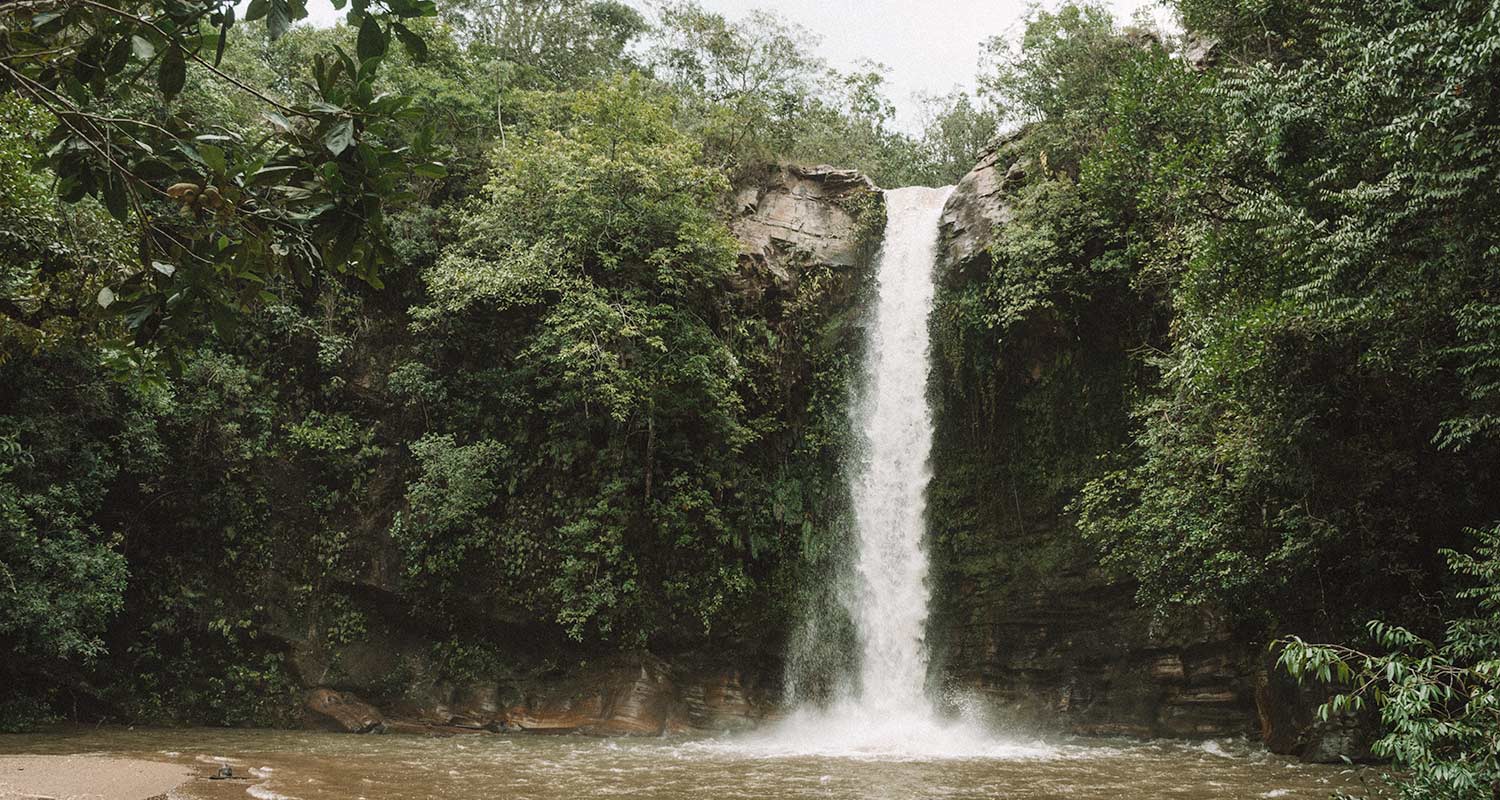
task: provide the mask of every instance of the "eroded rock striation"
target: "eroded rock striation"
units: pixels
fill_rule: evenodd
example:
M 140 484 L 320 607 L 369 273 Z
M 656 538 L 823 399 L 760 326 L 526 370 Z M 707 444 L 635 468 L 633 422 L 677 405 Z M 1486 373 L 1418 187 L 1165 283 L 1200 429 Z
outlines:
M 803 265 L 820 264 L 843 270 L 852 270 L 868 259 L 869 236 L 860 216 L 867 203 L 880 197 L 877 187 L 861 173 L 827 166 L 810 167 L 777 163 L 751 173 L 734 193 L 731 229 L 740 245 L 740 262 L 747 275 L 768 279 L 772 287 L 787 291 L 794 285 Z

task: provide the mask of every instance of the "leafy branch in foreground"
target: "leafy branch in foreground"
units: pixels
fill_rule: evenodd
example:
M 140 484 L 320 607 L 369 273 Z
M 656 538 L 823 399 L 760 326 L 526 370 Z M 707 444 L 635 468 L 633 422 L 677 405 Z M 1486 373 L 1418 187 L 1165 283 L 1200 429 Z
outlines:
M 414 59 L 425 57 L 426 43 L 403 22 L 436 13 L 432 0 L 334 0 L 359 32 L 354 56 L 338 48 L 314 58 L 310 103 L 287 102 L 224 69 L 222 60 L 236 16 L 234 4 L 225 0 L 24 0 L 0 7 L 0 93 L 18 95 L 46 110 L 56 123 L 47 138 L 46 164 L 58 178 L 58 194 L 69 203 L 96 196 L 113 217 L 138 229 L 139 270 L 99 292 L 98 303 L 122 310 L 140 342 L 168 328 L 188 329 L 206 312 L 218 325 L 232 321 L 233 311 L 265 298 L 265 287 L 284 274 L 306 285 L 319 270 L 350 272 L 378 287 L 380 265 L 390 257 L 381 213 L 388 202 L 401 199 L 400 187 L 410 168 L 421 174 L 441 174 L 441 166 L 425 161 L 430 135 L 401 136 L 417 116 L 405 97 L 377 94 L 373 82 L 394 36 Z M 231 87 L 261 112 L 265 125 L 253 133 L 202 125 L 177 100 L 192 70 Z M 307 14 L 303 0 L 253 0 L 246 11 L 246 21 L 263 19 L 273 40 Z
M 1452 571 L 1475 581 L 1473 586 L 1458 593 L 1458 598 L 1476 601 L 1475 615 L 1449 621 L 1441 646 L 1400 627 L 1373 620 L 1368 626 L 1372 639 L 1386 654 L 1373 654 L 1342 646 L 1309 644 L 1295 637 L 1277 643 L 1284 646 L 1279 663 L 1298 679 L 1308 678 L 1353 689 L 1336 695 L 1319 709 L 1323 719 L 1342 712 L 1364 708 L 1370 700 L 1378 708 L 1387 734 L 1373 745 L 1375 754 L 1390 758 L 1404 774 L 1398 784 L 1407 800 L 1479 800 L 1500 794 L 1500 527 L 1472 532 L 1481 540 L 1474 555 L 1443 550 Z

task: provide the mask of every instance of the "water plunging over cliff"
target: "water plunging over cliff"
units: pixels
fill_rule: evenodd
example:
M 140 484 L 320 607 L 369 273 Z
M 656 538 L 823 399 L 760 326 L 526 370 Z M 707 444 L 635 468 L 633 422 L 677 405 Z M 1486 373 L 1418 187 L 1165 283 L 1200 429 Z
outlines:
M 851 486 L 856 528 L 852 570 L 843 601 L 858 637 L 857 672 L 827 708 L 799 710 L 770 734 L 767 743 L 784 752 L 911 757 L 1007 755 L 1032 750 L 1001 744 L 972 724 L 940 719 L 926 691 L 927 655 L 924 638 L 928 612 L 926 533 L 926 491 L 933 424 L 928 402 L 929 346 L 928 320 L 933 299 L 933 269 L 937 251 L 939 217 L 952 187 L 935 189 L 917 187 L 886 191 L 887 222 L 877 270 L 878 296 L 869 333 L 862 393 L 852 406 L 852 422 L 863 443 Z
M 856 527 L 855 584 L 847 602 L 860 640 L 859 681 L 856 696 L 864 708 L 884 714 L 903 714 L 927 707 L 925 629 L 928 612 L 927 555 L 925 551 L 926 489 L 931 474 L 928 462 L 932 439 L 932 421 L 927 395 L 929 365 L 928 320 L 933 298 L 933 271 L 940 213 L 952 188 L 932 189 L 916 187 L 886 192 L 887 224 L 877 272 L 878 294 L 865 364 L 864 396 L 854 407 L 854 422 L 865 443 L 864 459 L 856 468 L 852 490 Z

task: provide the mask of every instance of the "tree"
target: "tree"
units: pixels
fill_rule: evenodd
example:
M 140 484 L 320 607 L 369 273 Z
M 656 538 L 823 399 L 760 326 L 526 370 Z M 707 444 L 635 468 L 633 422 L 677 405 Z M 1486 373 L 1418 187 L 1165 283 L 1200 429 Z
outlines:
M 1478 544 L 1473 556 L 1448 549 L 1444 553 L 1452 572 L 1473 582 L 1457 596 L 1473 602 L 1473 612 L 1449 620 L 1441 644 L 1433 643 L 1400 626 L 1376 621 L 1368 623 L 1369 636 L 1386 652 L 1373 654 L 1340 645 L 1313 645 L 1295 637 L 1281 641 L 1279 664 L 1297 678 L 1345 688 L 1319 710 L 1323 718 L 1372 705 L 1378 709 L 1387 732 L 1372 747 L 1376 754 L 1393 760 L 1401 797 L 1410 800 L 1489 800 L 1500 787 L 1500 528 L 1471 531 Z
M 792 142 L 792 127 L 826 66 L 815 54 L 816 37 L 801 27 L 790 25 L 769 13 L 757 11 L 734 23 L 691 2 L 663 4 L 652 58 L 657 76 L 683 100 L 682 111 L 688 127 L 698 129 L 707 142 L 709 157 L 723 164 L 744 165 L 788 149 Z
M 1016 124 L 1046 120 L 1052 123 L 1039 133 L 1052 132 L 1052 139 L 1045 143 L 1061 156 L 1084 151 L 1102 131 L 1100 123 L 1115 77 L 1137 48 L 1129 38 L 1119 35 L 1111 12 L 1100 4 L 1069 2 L 1054 12 L 1039 10 L 1030 18 L 1019 42 L 996 36 L 986 43 L 987 68 L 979 76 L 980 95 L 1006 114 L 1006 121 Z
M 200 325 L 204 313 L 227 325 L 233 309 L 260 301 L 269 281 L 288 273 L 304 283 L 316 272 L 349 270 L 378 286 L 380 264 L 389 258 L 381 211 L 428 140 L 404 135 L 395 123 L 412 112 L 403 98 L 374 93 L 374 79 L 392 37 L 419 57 L 426 44 L 405 22 L 435 12 L 431 0 L 353 0 L 347 17 L 360 31 L 354 57 L 340 50 L 317 59 L 311 72 L 317 95 L 310 103 L 287 103 L 221 68 L 235 20 L 234 4 L 222 0 L 160 1 L 156 0 L 25 0 L 0 6 L 0 92 L 27 98 L 56 120 L 48 139 L 48 163 L 67 202 L 95 196 L 115 219 L 135 227 L 138 268 L 98 294 L 99 304 L 120 309 L 140 340 Z M 240 131 L 200 126 L 176 101 L 193 73 L 200 72 L 252 98 L 269 124 L 268 136 L 255 141 Z M 297 0 L 254 0 L 245 13 L 249 21 L 262 19 L 274 39 L 307 13 Z M 416 161 L 416 169 L 436 173 L 441 167 Z
M 923 119 L 921 145 L 933 175 L 934 182 L 955 183 L 976 164 L 988 146 L 993 145 L 1000 133 L 1000 115 L 991 105 L 978 103 L 967 92 L 955 91 L 948 94 L 922 97 Z
M 558 89 L 582 87 L 632 67 L 630 45 L 648 29 L 645 18 L 629 5 L 613 0 L 463 0 L 445 5 L 442 14 L 459 34 L 470 55 L 493 65 L 482 73 L 501 78 L 504 90 Z

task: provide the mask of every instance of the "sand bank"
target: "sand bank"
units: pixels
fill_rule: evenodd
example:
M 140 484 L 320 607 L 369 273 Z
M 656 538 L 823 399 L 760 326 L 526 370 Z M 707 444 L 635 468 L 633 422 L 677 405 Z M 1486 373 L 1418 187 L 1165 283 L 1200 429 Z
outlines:
M 0 800 L 23 800 L 34 798 L 109 800 L 145 800 L 163 795 L 189 780 L 195 772 L 187 766 L 138 759 L 69 755 L 0 755 Z

